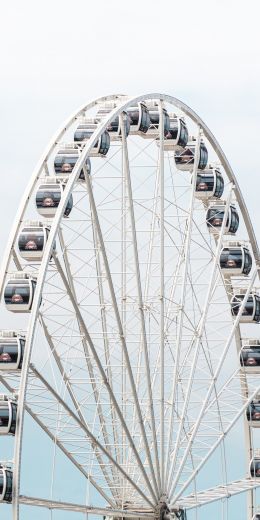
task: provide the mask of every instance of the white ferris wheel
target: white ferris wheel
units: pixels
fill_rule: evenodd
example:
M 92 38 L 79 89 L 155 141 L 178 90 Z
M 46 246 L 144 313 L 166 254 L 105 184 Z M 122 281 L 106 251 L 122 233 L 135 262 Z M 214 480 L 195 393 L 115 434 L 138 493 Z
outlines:
M 260 518 L 257 507 L 257 489 L 260 484 L 260 339 L 257 325 L 260 321 L 260 292 L 258 288 L 260 254 L 252 225 L 237 180 L 218 142 L 204 123 L 188 106 L 172 96 L 154 93 L 132 98 L 121 94 L 104 97 L 83 106 L 70 117 L 50 142 L 31 179 L 18 209 L 1 268 L 0 395 L 0 508 L 3 519 L 23 520 L 37 515 L 37 519 L 82 519 L 89 515 L 131 519 L 205 519 L 216 510 L 220 518 L 228 519 L 232 514 L 232 504 L 239 504 L 242 519 Z

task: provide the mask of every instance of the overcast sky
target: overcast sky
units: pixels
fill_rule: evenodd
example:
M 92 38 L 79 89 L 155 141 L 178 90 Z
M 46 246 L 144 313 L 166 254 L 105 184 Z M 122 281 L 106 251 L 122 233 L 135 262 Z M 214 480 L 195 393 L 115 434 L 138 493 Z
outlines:
M 91 98 L 114 92 L 137 94 L 156 90 L 179 97 L 199 113 L 220 141 L 239 179 L 255 225 L 260 230 L 257 190 L 259 184 L 258 143 L 260 132 L 260 79 L 259 0 L 221 0 L 163 0 L 159 2 L 144 0 L 119 1 L 55 0 L 36 1 L 29 0 L 2 3 L 0 35 L 1 61 L 1 82 L 0 112 L 3 196 L 0 212 L 1 251 L 14 215 L 16 206 L 39 157 L 53 133 L 66 117 L 80 105 Z

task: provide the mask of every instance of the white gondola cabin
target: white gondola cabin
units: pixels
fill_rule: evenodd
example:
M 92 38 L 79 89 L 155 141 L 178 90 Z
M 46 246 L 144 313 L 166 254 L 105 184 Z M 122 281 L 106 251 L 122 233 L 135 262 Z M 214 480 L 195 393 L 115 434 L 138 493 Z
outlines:
M 92 119 L 82 118 L 74 134 L 74 141 L 78 143 L 78 142 L 85 143 L 89 140 L 99 125 L 99 121 L 96 119 Z M 98 156 L 106 156 L 109 150 L 110 146 L 110 135 L 106 129 L 97 140 L 94 146 L 91 150 L 89 154 L 91 157 Z
M 25 342 L 26 340 L 24 335 L 13 331 L 0 331 L 0 371 L 6 371 L 21 370 L 23 361 L 25 346 Z
M 251 428 L 259 428 L 260 426 L 260 396 L 255 397 L 250 403 L 247 408 L 246 413 L 247 420 Z
M 260 456 L 258 455 L 256 455 L 251 459 L 249 467 L 250 476 L 253 478 L 260 478 Z
M 240 318 L 240 322 L 247 323 L 252 323 L 260 321 L 260 297 L 258 293 L 252 291 L 249 295 L 246 302 Z M 246 289 L 240 289 L 234 290 L 234 294 L 231 300 L 231 312 L 233 316 L 237 316 L 241 305 L 244 299 L 246 293 Z
M 4 465 L 0 464 L 0 502 L 12 503 L 12 499 L 13 479 L 13 474 L 12 470 L 8 467 Z
M 74 144 L 62 144 L 54 160 L 54 170 L 57 175 L 67 175 L 71 174 L 80 156 L 82 151 L 82 147 Z M 87 174 L 91 174 L 91 163 L 89 158 L 87 158 L 85 164 Z M 79 180 L 85 180 L 84 170 L 82 169 L 79 175 Z
M 161 110 L 159 104 L 157 100 L 150 100 L 146 102 L 149 113 L 150 123 L 148 131 L 142 136 L 149 139 L 154 138 L 159 139 L 160 123 L 160 118 Z M 170 120 L 169 115 L 167 111 L 164 106 L 162 106 L 163 124 L 164 137 L 166 137 L 170 129 Z
M 7 310 L 18 313 L 23 312 L 30 312 L 32 307 L 36 286 L 36 278 L 32 277 L 30 274 L 22 272 L 11 274 L 6 284 L 4 292 L 4 299 Z
M 169 129 L 165 137 L 164 145 L 164 149 L 168 151 L 174 150 L 176 151 L 180 151 L 184 149 L 188 142 L 188 130 L 184 118 L 178 116 L 174 114 L 169 114 Z
M 111 141 L 121 140 L 122 131 L 121 126 L 121 117 L 116 116 L 116 118 L 110 122 L 106 129 L 108 131 Z M 117 105 L 115 102 L 104 102 L 100 107 L 97 113 L 97 119 L 102 120 L 108 117 L 109 113 L 115 109 Z M 127 112 L 122 112 L 122 116 L 123 122 L 125 126 L 125 136 L 128 137 L 130 130 L 130 121 Z
M 127 111 L 129 119 L 130 125 L 130 134 L 135 135 L 141 135 L 146 134 L 149 128 L 150 124 L 150 118 L 148 108 L 144 102 L 140 102 L 135 106 L 130 107 Z
M 188 142 L 184 149 L 179 151 L 175 151 L 175 163 L 177 168 L 183 171 L 192 171 L 194 166 L 195 155 L 196 145 L 196 138 L 192 137 Z M 208 152 L 203 140 L 201 138 L 200 142 L 199 151 L 198 170 L 203 170 L 206 168 L 208 159 Z
M 221 251 L 220 258 L 220 268 L 224 275 L 243 275 L 247 276 L 250 272 L 252 267 L 252 257 L 249 250 L 247 246 L 242 243 L 238 242 L 227 242 L 224 246 Z
M 43 216 L 47 218 L 53 218 L 55 214 L 61 200 L 62 194 L 65 188 L 66 184 L 65 178 L 62 180 L 54 178 L 48 177 L 39 185 L 36 195 L 36 205 L 38 213 Z M 68 217 L 72 209 L 73 205 L 73 198 L 71 194 L 64 212 L 64 217 Z
M 48 237 L 50 230 L 49 226 L 37 221 L 30 221 L 25 223 L 20 232 L 18 240 L 18 245 L 19 253 L 21 257 L 29 262 L 41 262 Z
M 17 402 L 13 398 L 6 395 L 0 395 L 0 435 L 14 435 L 16 430 L 17 407 Z
M 196 198 L 203 200 L 214 197 L 219 199 L 222 195 L 224 190 L 224 180 L 222 175 L 219 169 L 210 167 L 207 170 L 197 171 L 196 181 L 196 185 L 195 194 Z
M 224 217 L 226 202 L 224 201 L 214 201 L 210 203 L 206 216 L 206 220 L 207 226 L 210 232 L 214 234 L 218 234 L 221 229 Z M 232 235 L 236 233 L 238 229 L 239 225 L 239 216 L 236 208 L 234 204 L 230 204 L 228 212 L 224 234 L 228 234 Z
M 240 353 L 240 365 L 245 373 L 252 374 L 260 374 L 260 340 L 252 339 L 243 340 L 242 347 Z

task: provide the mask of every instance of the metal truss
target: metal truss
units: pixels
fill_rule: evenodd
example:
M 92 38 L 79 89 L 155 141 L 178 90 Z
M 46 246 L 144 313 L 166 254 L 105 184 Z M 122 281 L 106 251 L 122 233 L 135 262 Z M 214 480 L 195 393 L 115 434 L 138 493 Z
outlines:
M 2 295 L 9 273 L 18 270 L 32 273 L 38 277 L 31 312 L 23 316 L 26 341 L 22 370 L 0 372 L 0 386 L 18 397 L 17 427 L 14 442 L 12 520 L 19 520 L 20 506 L 26 506 L 119 518 L 154 518 L 169 507 L 173 512 L 196 508 L 243 493 L 248 497 L 248 520 L 256 510 L 256 492 L 259 482 L 248 477 L 248 464 L 258 446 L 257 432 L 248 423 L 245 413 L 249 404 L 260 393 L 259 376 L 245 371 L 239 366 L 239 353 L 247 330 L 241 321 L 249 295 L 255 288 L 259 277 L 260 255 L 255 235 L 243 197 L 234 174 L 216 139 L 204 123 L 187 105 L 168 95 L 151 93 L 133 98 L 121 95 L 103 97 L 81 107 L 65 123 L 52 139 L 37 166 L 21 201 L 7 245 L 0 272 L 0 291 Z M 61 177 L 64 187 L 55 215 L 47 220 L 48 236 L 40 263 L 20 258 L 17 242 L 22 224 L 31 214 L 31 203 L 39 184 L 53 178 L 53 161 L 59 147 L 72 147 L 71 135 L 83 118 L 97 127 L 87 141 L 77 145 L 81 151 L 72 172 Z M 27 415 L 45 433 L 53 448 L 50 499 L 23 495 L 23 447 L 28 441 Z M 207 145 L 210 163 L 220 168 L 225 182 L 225 203 L 222 224 L 217 233 L 212 233 L 206 220 L 207 209 L 218 201 L 216 197 L 199 200 L 196 183 L 202 143 Z M 178 170 L 175 160 L 176 146 L 169 150 L 166 138 L 167 112 L 174 111 L 174 118 L 185 116 L 187 124 L 196 138 L 192 166 L 186 171 Z M 226 240 L 243 240 L 247 242 L 253 261 L 252 272 L 247 276 L 223 276 L 220 267 L 220 255 Z M 55 479 L 59 471 L 62 479 L 62 465 L 58 453 L 69 461 L 81 479 L 88 482 L 88 494 L 93 494 L 95 506 L 86 496 L 77 504 L 55 496 Z M 245 478 L 228 483 L 229 447 L 237 428 L 241 428 L 245 458 Z M 127 129 L 129 108 L 142 111 L 145 104 L 158 115 L 145 134 L 140 130 Z M 213 457 L 218 457 L 220 481 L 213 489 L 201 490 L 200 478 Z M 97 143 L 106 130 L 118 121 L 118 131 L 111 135 L 110 149 L 106 157 L 97 156 Z M 228 237 L 227 228 L 233 203 L 238 207 L 242 235 Z M 234 291 L 242 288 L 246 294 L 235 317 L 231 312 L 231 301 Z M 73 209 L 68 218 L 63 214 L 73 194 Z M 17 330 L 17 314 L 12 315 L 13 330 Z M 86 161 L 90 157 L 92 172 L 87 172 Z M 255 335 L 254 322 L 248 326 Z

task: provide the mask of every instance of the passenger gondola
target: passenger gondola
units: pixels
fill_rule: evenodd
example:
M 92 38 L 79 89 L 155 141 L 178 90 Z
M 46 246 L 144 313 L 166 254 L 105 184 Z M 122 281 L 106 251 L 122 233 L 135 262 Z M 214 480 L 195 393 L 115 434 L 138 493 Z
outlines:
M 256 374 L 260 373 L 260 341 L 255 339 L 249 339 L 243 341 L 243 345 L 240 352 L 240 364 L 243 369 L 246 373 Z
M 32 307 L 36 286 L 36 279 L 30 275 L 21 271 L 10 276 L 5 287 L 4 294 L 4 298 L 5 304 L 7 309 L 13 312 L 30 312 Z
M 55 178 L 46 178 L 44 183 L 40 184 L 37 191 L 36 196 L 36 204 L 37 210 L 43 217 L 53 218 L 59 205 L 62 195 L 66 185 L 66 182 L 61 182 Z M 64 217 L 68 217 L 72 209 L 73 205 L 73 198 L 71 194 L 64 212 Z
M 216 202 L 212 202 L 209 207 L 207 211 L 206 217 L 206 221 L 209 231 L 214 234 L 218 234 L 220 231 L 224 217 L 225 209 L 225 205 L 226 205 L 225 201 L 218 201 Z M 231 204 L 228 210 L 228 214 L 225 227 L 224 234 L 231 234 L 229 235 L 235 234 L 238 229 L 239 223 L 239 216 L 235 206 Z
M 0 395 L 0 435 L 14 435 L 16 428 L 17 406 L 17 402 L 13 399 L 5 395 Z
M 23 361 L 25 346 L 25 335 L 12 331 L 0 331 L 0 372 L 4 371 L 21 370 Z
M 0 502 L 12 503 L 12 499 L 13 478 L 13 474 L 12 470 L 8 467 L 4 465 L 0 464 Z
M 95 119 L 83 119 L 80 123 L 76 130 L 74 134 L 74 142 L 87 142 L 91 137 L 97 128 L 98 127 L 99 121 Z M 93 156 L 106 156 L 109 150 L 110 144 L 110 136 L 107 130 L 105 130 L 98 139 L 88 155 Z
M 252 518 L 252 520 L 260 520 L 260 514 L 255 514 Z
M 146 103 L 149 113 L 150 121 L 150 125 L 148 131 L 142 137 L 149 138 L 155 138 L 159 139 L 160 123 L 160 118 L 161 110 L 157 100 L 150 100 Z M 170 128 L 170 120 L 169 115 L 167 111 L 163 105 L 162 109 L 163 119 L 164 135 L 165 138 L 169 132 Z
M 228 275 L 243 275 L 247 276 L 250 272 L 252 267 L 252 257 L 249 251 L 248 247 L 238 242 L 228 242 L 222 249 L 220 256 L 220 267 L 223 274 Z
M 50 227 L 45 225 L 40 222 L 35 222 L 31 221 L 31 222 L 26 223 L 25 227 L 23 227 L 19 235 L 18 241 L 18 245 L 19 251 L 21 257 L 28 261 L 36 262 L 40 262 L 42 259 L 44 251 L 48 238 Z
M 120 120 L 121 122 L 121 117 L 117 116 L 108 125 L 106 129 L 108 131 L 111 141 L 116 141 L 121 139 L 122 133 L 121 125 Z M 117 106 L 115 102 L 107 102 L 102 104 L 99 109 L 97 113 L 97 119 L 102 120 L 108 117 L 109 113 L 113 111 Z M 125 136 L 128 137 L 130 130 L 130 121 L 127 112 L 123 111 L 121 115 L 125 126 Z
M 256 292 L 251 292 L 248 297 L 243 310 L 240 318 L 240 322 L 247 323 L 260 322 L 260 297 Z M 234 294 L 231 300 L 231 312 L 233 316 L 237 316 L 242 302 L 243 302 L 246 293 L 246 289 L 238 289 Z
M 251 459 L 250 463 L 250 467 L 249 468 L 250 474 L 252 478 L 260 478 L 260 458 L 259 456 L 255 456 Z
M 256 428 L 260 427 L 260 397 L 256 397 L 258 398 L 253 399 L 247 408 L 246 413 L 247 420 L 250 426 Z
M 164 149 L 170 151 L 170 150 L 181 151 L 184 149 L 188 142 L 188 130 L 184 118 L 178 116 L 174 114 L 170 114 L 169 119 L 170 123 L 168 132 L 165 137 L 164 145 Z
M 195 196 L 199 199 L 206 200 L 212 197 L 221 198 L 224 190 L 224 180 L 222 175 L 219 169 L 210 167 L 207 170 L 197 171 Z
M 72 144 L 73 145 L 63 145 L 58 152 L 54 160 L 54 170 L 57 175 L 66 175 L 71 174 L 82 152 L 82 148 L 76 145 Z M 87 158 L 85 164 L 87 173 L 90 174 L 91 172 L 91 165 L 90 160 L 91 159 Z M 84 170 L 82 169 L 79 175 L 79 180 L 85 180 Z
M 196 145 L 196 138 L 191 138 L 183 150 L 177 151 L 175 153 L 175 163 L 177 168 L 183 171 L 192 171 L 194 166 L 195 155 Z M 208 159 L 208 152 L 203 140 L 201 138 L 199 150 L 198 170 L 203 170 L 206 168 Z
M 150 118 L 148 108 L 144 102 L 140 102 L 135 106 L 129 107 L 127 111 L 129 119 L 130 125 L 130 134 L 135 135 L 141 135 L 146 134 L 149 128 L 150 124 Z

